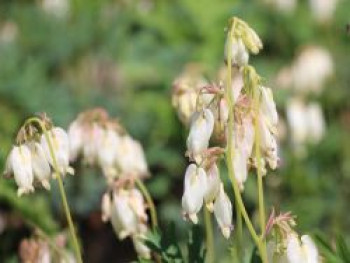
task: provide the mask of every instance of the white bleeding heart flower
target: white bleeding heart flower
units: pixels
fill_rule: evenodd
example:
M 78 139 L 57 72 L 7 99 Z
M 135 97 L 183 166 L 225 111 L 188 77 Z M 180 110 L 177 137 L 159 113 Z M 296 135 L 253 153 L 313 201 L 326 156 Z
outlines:
M 13 173 L 16 183 L 18 187 L 18 191 L 17 192 L 18 196 L 32 192 L 34 192 L 33 182 L 34 178 L 32 167 L 31 153 L 29 149 L 26 145 L 22 145 L 18 146 L 14 146 L 9 154 L 8 159 L 6 165 L 6 173 Z
M 224 190 L 223 184 L 221 184 L 219 194 L 214 204 L 214 214 L 224 237 L 227 239 L 229 238 L 233 227 L 232 222 L 232 205 L 229 199 Z
M 92 125 L 84 132 L 83 147 L 83 152 L 84 162 L 89 165 L 93 165 L 97 162 L 98 156 L 98 151 L 102 136 L 103 136 L 103 130 L 100 126 L 100 125 L 96 123 L 92 123 Z
M 57 163 L 58 172 L 64 175 L 67 173 L 74 174 L 74 170 L 69 165 L 69 150 L 70 152 L 69 143 L 69 139 L 67 134 L 61 127 L 55 127 L 48 131 L 49 139 L 52 145 L 52 149 Z M 46 138 L 45 134 L 42 134 L 41 139 L 41 145 L 50 164 L 54 167 L 55 165 L 50 148 L 49 143 Z
M 293 233 L 288 236 L 287 241 L 287 254 L 288 262 L 291 263 L 298 263 L 302 262 L 309 263 L 319 263 L 320 261 L 318 257 L 318 251 L 316 246 L 311 238 L 307 235 L 303 235 L 301 238 L 301 242 L 300 243 L 299 237 L 295 234 Z
M 184 215 L 190 219 L 194 224 L 198 224 L 198 219 L 197 214 L 200 210 L 203 204 L 203 201 L 207 186 L 207 176 L 203 168 L 198 167 L 194 164 L 190 164 L 187 169 L 185 174 L 184 183 L 184 193 L 182 197 L 182 207 Z
M 313 143 L 318 143 L 323 137 L 325 133 L 326 127 L 324 118 L 321 106 L 317 103 L 315 102 L 311 102 L 307 107 L 306 115 L 307 119 L 308 135 L 309 141 Z
M 276 105 L 273 98 L 273 94 L 270 88 L 265 88 L 267 87 L 260 86 L 261 96 L 261 101 L 260 108 L 262 113 L 269 122 L 272 125 L 276 126 L 278 123 L 278 114 L 276 109 Z
M 141 221 L 145 222 L 147 221 L 147 217 L 146 210 L 145 201 L 142 194 L 141 193 L 138 189 L 134 188 L 135 189 L 131 189 L 129 195 L 130 193 L 129 199 L 130 197 L 130 205 L 132 209 L 133 209 L 135 213 Z
M 129 195 L 128 191 L 122 189 L 117 191 L 113 192 L 113 200 L 111 210 L 110 220 L 115 231 L 119 238 L 119 239 L 123 239 L 130 235 L 136 233 L 138 228 L 138 220 L 137 216 L 130 205 L 129 199 Z
M 116 164 L 118 156 L 118 148 L 120 145 L 120 140 L 118 134 L 113 130 L 108 128 L 104 130 L 103 131 L 103 132 L 100 139 L 100 143 L 98 148 L 97 149 L 98 162 L 105 176 L 108 180 L 111 180 L 117 176 L 117 169 Z
M 309 2 L 311 10 L 312 15 L 317 22 L 322 23 L 329 22 L 327 21 L 331 20 L 335 12 L 338 0 L 309 0 Z
M 82 151 L 84 143 L 84 132 L 85 132 L 79 120 L 74 120 L 70 125 L 68 129 L 69 144 L 70 150 L 70 161 L 72 161 L 76 160 L 80 152 Z
M 32 165 L 34 176 L 42 185 L 45 189 L 50 190 L 50 183 L 49 181 L 51 177 L 51 169 L 48 161 L 44 151 L 41 145 L 41 144 L 34 142 L 28 144 L 28 146 L 31 152 L 31 157 Z
M 211 135 L 212 135 L 214 126 L 214 117 L 212 112 L 208 109 L 204 109 L 203 111 L 194 113 L 191 119 L 191 123 L 189 135 L 187 139 L 187 145 L 188 151 L 190 155 L 196 162 L 200 162 L 201 158 L 201 154 L 208 148 Z
M 122 173 L 135 175 L 140 177 L 144 177 L 149 174 L 146 160 L 144 152 L 141 144 L 137 141 L 126 135 L 120 138 L 120 145 L 118 149 L 117 163 Z
M 239 67 L 244 66 L 248 64 L 249 56 L 248 50 L 247 49 L 241 38 L 232 38 L 231 53 L 231 61 L 232 65 L 238 65 Z M 227 62 L 228 60 L 228 49 L 229 41 L 227 38 L 225 46 L 225 58 Z
M 206 191 L 204 197 L 206 205 L 209 211 L 212 212 L 213 210 L 213 203 L 217 197 L 218 193 L 219 193 L 221 181 L 220 178 L 219 170 L 216 164 L 214 162 L 209 168 L 206 172 L 207 174 L 207 186 Z

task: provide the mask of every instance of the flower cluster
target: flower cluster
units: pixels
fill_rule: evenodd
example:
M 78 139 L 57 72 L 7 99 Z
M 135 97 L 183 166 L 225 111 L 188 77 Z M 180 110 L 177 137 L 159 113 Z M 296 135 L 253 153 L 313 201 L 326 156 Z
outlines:
M 131 237 L 136 251 L 140 257 L 148 259 L 150 258 L 150 249 L 144 244 L 143 240 L 148 229 L 147 220 L 148 222 L 148 217 L 146 213 L 146 205 L 143 197 L 140 191 L 129 181 L 125 181 L 122 183 L 118 182 L 116 185 L 103 195 L 102 202 L 102 220 L 105 222 L 110 221 L 116 234 L 120 240 L 122 240 L 129 236 Z
M 174 84 L 173 103 L 177 110 L 180 118 L 185 124 L 189 122 L 189 134 L 187 140 L 187 155 L 192 162 L 186 170 L 184 182 L 184 193 L 182 199 L 183 214 L 195 224 L 198 220 L 197 215 L 204 203 L 210 212 L 214 212 L 218 223 L 225 237 L 229 238 L 232 227 L 232 206 L 221 182 L 217 161 L 226 150 L 228 142 L 231 142 L 234 153 L 231 160 L 234 171 L 235 178 L 242 191 L 248 174 L 249 167 L 259 168 L 262 174 L 266 173 L 267 163 L 274 170 L 277 166 L 278 161 L 276 136 L 275 136 L 278 117 L 271 89 L 260 85 L 260 78 L 252 67 L 248 66 L 249 52 L 256 54 L 262 47 L 262 43 L 257 34 L 243 21 L 236 19 L 233 34 L 226 40 L 225 57 L 227 63 L 230 57 L 232 67 L 230 79 L 221 79 L 218 84 L 208 84 L 197 74 L 190 76 L 191 71 L 177 79 Z M 230 85 L 230 91 L 235 108 L 230 107 L 223 84 Z M 213 134 L 221 140 L 215 140 L 223 144 L 216 147 L 208 147 Z M 259 148 L 260 155 L 255 155 L 254 146 Z M 234 116 L 232 125 L 229 121 L 230 113 Z M 232 132 L 232 139 L 228 137 L 230 128 Z M 227 75 L 227 71 L 220 75 Z
M 300 262 L 316 263 L 320 262 L 318 250 L 311 237 L 307 235 L 303 235 L 300 237 L 293 229 L 296 223 L 290 213 L 281 214 L 275 217 L 273 212 L 269 220 L 268 225 L 270 225 L 272 231 L 272 235 L 267 244 L 267 247 L 269 262 L 280 263 L 302 263 Z
M 104 109 L 96 108 L 81 113 L 71 124 L 68 130 L 68 134 L 70 141 L 70 152 L 71 160 L 74 161 L 81 155 L 84 163 L 91 165 L 98 165 L 102 170 L 108 182 L 113 182 L 114 178 L 126 176 L 143 178 L 149 174 L 147 165 L 143 149 L 140 143 L 127 134 L 117 120 L 109 118 L 108 114 Z
M 315 96 L 321 94 L 326 82 L 330 77 L 334 70 L 333 59 L 327 50 L 316 46 L 309 46 L 303 50 L 289 67 L 282 68 L 281 71 L 277 74 L 276 83 L 280 88 L 291 89 L 291 95 L 286 105 L 286 116 L 291 136 L 291 140 L 295 153 L 299 156 L 303 157 L 307 152 L 305 147 L 307 143 L 317 144 L 323 137 L 326 129 L 326 125 L 322 108 L 320 104 L 315 100 Z M 314 99 L 310 102 L 308 98 L 311 94 Z
M 5 175 L 13 175 L 18 187 L 18 196 L 32 192 L 34 192 L 34 185 L 39 182 L 45 189 L 50 190 L 50 179 L 56 177 L 58 172 L 61 175 L 70 174 L 74 174 L 74 170 L 69 165 L 69 139 L 67 134 L 62 128 L 53 126 L 50 120 L 43 116 L 42 122 L 45 127 L 41 126 L 36 122 L 26 123 L 20 130 L 17 137 L 17 145 L 13 146 L 6 161 Z
M 22 263 L 31 263 L 35 262 L 40 263 L 49 263 L 53 262 L 68 263 L 77 263 L 71 251 L 66 248 L 67 242 L 67 237 L 63 234 L 59 234 L 52 240 L 48 237 L 43 235 L 42 231 L 38 231 L 38 235 L 35 235 L 34 237 L 23 239 L 20 244 L 19 249 L 19 256 Z
M 146 205 L 142 194 L 135 186 L 135 180 L 144 179 L 149 174 L 144 152 L 141 144 L 130 136 L 116 119 L 112 119 L 104 109 L 96 108 L 81 113 L 71 124 L 68 130 L 68 135 L 71 141 L 70 148 L 70 154 L 72 162 L 80 157 L 86 165 L 99 167 L 105 176 L 108 188 L 102 199 L 101 207 L 102 213 L 102 220 L 105 222 L 110 221 L 118 238 L 122 240 L 127 237 L 131 237 L 136 251 L 140 257 L 150 259 L 150 251 L 144 243 L 143 240 L 148 229 L 148 217 L 146 211 Z

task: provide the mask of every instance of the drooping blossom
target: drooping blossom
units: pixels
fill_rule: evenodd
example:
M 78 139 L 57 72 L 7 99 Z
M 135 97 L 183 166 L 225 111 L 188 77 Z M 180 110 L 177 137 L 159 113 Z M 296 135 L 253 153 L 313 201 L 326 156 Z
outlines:
M 221 184 L 218 197 L 216 199 L 214 205 L 214 214 L 224 237 L 227 239 L 230 237 L 231 232 L 233 228 L 232 221 L 232 205 L 230 200 L 226 193 L 224 191 L 223 184 Z

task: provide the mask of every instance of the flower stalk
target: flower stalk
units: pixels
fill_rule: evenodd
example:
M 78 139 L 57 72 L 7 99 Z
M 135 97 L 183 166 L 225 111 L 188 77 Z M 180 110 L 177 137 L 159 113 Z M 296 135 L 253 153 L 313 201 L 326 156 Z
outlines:
M 206 207 L 205 206 L 204 213 L 205 226 L 206 234 L 207 254 L 207 263 L 214 263 L 215 261 L 215 254 L 214 239 L 212 225 L 211 217 L 210 213 Z

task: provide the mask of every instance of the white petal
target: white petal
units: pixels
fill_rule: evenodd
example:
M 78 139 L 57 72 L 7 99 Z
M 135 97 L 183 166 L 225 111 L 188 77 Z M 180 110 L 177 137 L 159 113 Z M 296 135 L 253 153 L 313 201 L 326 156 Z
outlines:
M 261 110 L 266 119 L 272 124 L 270 125 L 277 125 L 278 121 L 278 115 L 275 102 L 274 101 L 272 92 L 270 88 L 267 88 L 262 86 L 260 87 L 261 95 Z
M 212 212 L 213 210 L 213 202 L 216 198 L 218 194 L 219 193 L 221 180 L 220 179 L 219 170 L 216 164 L 213 164 L 207 171 L 207 188 L 205 194 L 205 200 L 208 210 Z
M 306 263 L 304 259 L 303 250 L 302 250 L 298 236 L 295 234 L 291 234 L 288 236 L 287 245 L 287 257 L 289 261 L 289 263 L 300 263 L 304 262 Z
M 112 203 L 111 198 L 109 194 L 110 193 L 105 193 L 102 197 L 101 207 L 102 217 L 102 221 L 105 222 L 109 220 L 111 216 L 111 211 Z
M 310 263 L 317 263 L 319 262 L 318 255 L 318 251 L 316 246 L 311 237 L 307 235 L 303 235 L 301 238 L 302 244 L 302 246 L 306 260 L 305 262 Z
M 29 147 L 31 151 L 32 161 L 32 165 L 34 176 L 43 186 L 45 188 L 49 191 L 50 187 L 49 181 L 51 177 L 51 169 L 41 144 L 37 143 L 38 142 L 34 142 L 29 144 Z
M 72 122 L 68 129 L 69 144 L 70 150 L 70 160 L 73 161 L 77 158 L 83 147 L 84 142 L 83 141 L 83 135 L 84 131 L 79 121 L 77 120 L 76 120 Z

